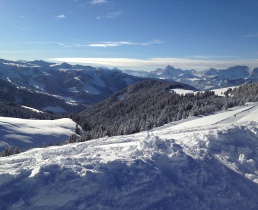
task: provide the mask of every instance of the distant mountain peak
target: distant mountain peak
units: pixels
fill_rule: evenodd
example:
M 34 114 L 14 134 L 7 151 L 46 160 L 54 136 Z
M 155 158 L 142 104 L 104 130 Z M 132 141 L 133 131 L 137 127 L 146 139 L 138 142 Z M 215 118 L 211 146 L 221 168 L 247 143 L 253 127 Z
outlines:
M 167 65 L 165 68 L 165 70 L 175 70 L 175 67 L 171 66 L 172 65 Z
M 49 67 L 49 66 L 54 64 L 55 63 L 51 63 L 41 60 L 36 60 L 32 61 L 27 62 L 30 64 L 37 65 L 41 67 Z
M 165 78 L 169 77 L 173 76 L 171 77 L 175 77 L 183 73 L 184 71 L 180 69 L 177 69 L 170 65 L 167 65 L 164 69 L 160 68 L 157 69 L 151 72 L 152 73 L 159 75 Z
M 51 67 L 62 68 L 67 69 L 72 67 L 73 66 L 68 63 L 64 62 L 63 63 L 59 63 L 51 65 Z

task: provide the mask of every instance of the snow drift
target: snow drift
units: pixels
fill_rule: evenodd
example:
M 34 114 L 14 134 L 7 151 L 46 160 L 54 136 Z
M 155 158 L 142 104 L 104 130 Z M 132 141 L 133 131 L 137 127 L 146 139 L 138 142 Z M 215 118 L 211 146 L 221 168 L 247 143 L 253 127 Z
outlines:
M 203 116 L 188 122 L 181 122 L 176 125 L 172 123 L 153 130 L 132 135 L 98 139 L 86 142 L 67 145 L 60 147 L 55 146 L 42 149 L 33 149 L 24 153 L 1 159 L 0 166 L 0 209 L 7 209 L 97 209 L 235 209 L 258 209 L 258 203 L 257 199 L 258 193 L 258 110 L 256 104 L 211 116 Z

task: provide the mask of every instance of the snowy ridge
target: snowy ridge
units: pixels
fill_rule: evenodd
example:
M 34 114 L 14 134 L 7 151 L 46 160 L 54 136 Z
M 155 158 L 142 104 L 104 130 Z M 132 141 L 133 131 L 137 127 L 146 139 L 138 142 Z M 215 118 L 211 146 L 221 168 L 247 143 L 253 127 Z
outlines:
M 6 61 L 0 59 L 0 79 L 8 82 L 19 88 L 33 92 L 43 93 L 49 95 L 54 95 L 60 98 L 62 97 L 69 105 L 72 100 L 79 103 L 83 102 L 89 105 L 101 101 L 114 93 L 125 88 L 134 83 L 142 81 L 143 79 L 123 73 L 119 70 L 113 70 L 105 68 L 97 68 L 89 66 L 73 65 L 66 63 L 55 64 L 42 61 Z
M 250 69 L 246 66 L 236 66 L 230 67 L 226 69 L 216 69 L 212 68 L 208 70 L 201 71 L 191 70 L 187 70 L 177 69 L 172 66 L 168 66 L 163 69 L 159 68 L 150 72 L 136 71 L 124 70 L 126 73 L 137 76 L 153 78 L 166 79 L 173 80 L 177 82 L 184 83 L 201 90 L 213 89 L 218 88 L 223 88 L 227 87 L 240 85 L 251 82 L 258 82 L 257 72 L 257 68 Z
M 243 209 L 258 209 L 258 181 L 258 107 L 256 103 L 208 116 L 202 116 L 175 123 L 168 124 L 162 127 L 132 135 L 98 139 L 86 142 L 42 149 L 33 149 L 21 154 L 1 159 L 0 166 L 0 209 L 121 209 Z

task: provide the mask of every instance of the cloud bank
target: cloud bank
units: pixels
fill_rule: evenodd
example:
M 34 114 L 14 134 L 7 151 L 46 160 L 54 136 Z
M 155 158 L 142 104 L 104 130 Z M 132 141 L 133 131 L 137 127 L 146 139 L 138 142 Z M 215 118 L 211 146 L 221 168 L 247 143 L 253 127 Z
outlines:
M 163 67 L 169 65 L 171 65 L 177 68 L 202 70 L 212 68 L 222 69 L 238 65 L 246 65 L 251 68 L 258 67 L 258 59 L 230 60 L 206 60 L 202 59 L 180 58 L 152 58 L 144 59 L 122 58 L 52 58 L 51 61 L 62 62 L 74 63 L 79 64 L 85 64 L 98 66 L 102 66 L 117 67 L 124 68 L 139 69 L 138 70 L 152 67 L 154 68 L 159 67 Z

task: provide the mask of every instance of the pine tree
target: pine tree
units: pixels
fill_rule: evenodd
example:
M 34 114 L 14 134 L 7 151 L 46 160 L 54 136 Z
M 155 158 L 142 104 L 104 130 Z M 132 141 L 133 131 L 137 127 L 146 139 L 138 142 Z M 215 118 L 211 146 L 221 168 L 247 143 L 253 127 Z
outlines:
M 13 155 L 13 149 L 10 145 L 9 147 L 7 147 L 3 153 L 3 156 L 6 156 L 4 157 L 8 156 Z
M 14 150 L 14 154 L 19 154 L 21 152 L 19 148 L 20 147 L 16 147 Z

